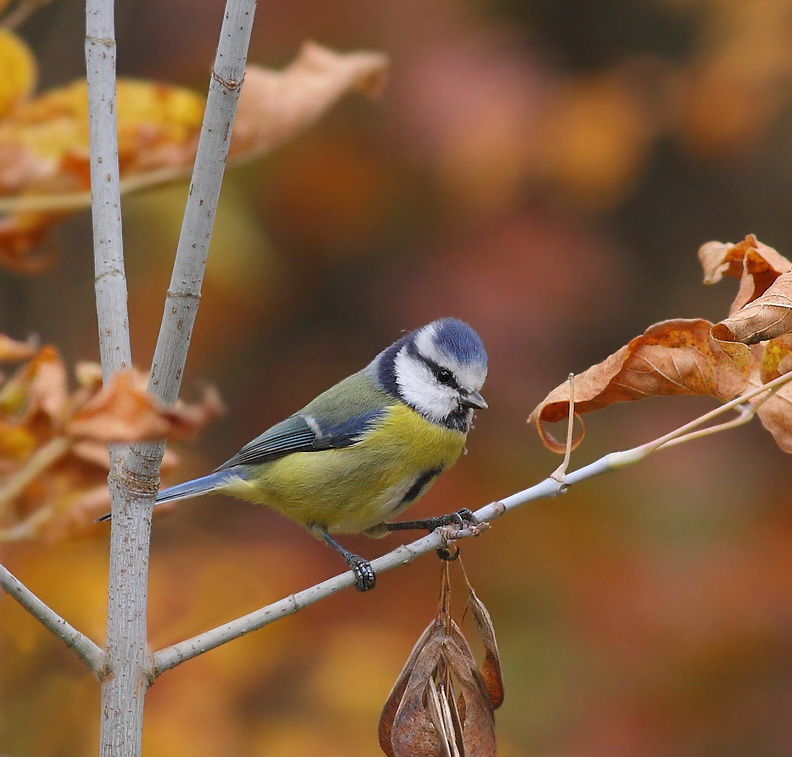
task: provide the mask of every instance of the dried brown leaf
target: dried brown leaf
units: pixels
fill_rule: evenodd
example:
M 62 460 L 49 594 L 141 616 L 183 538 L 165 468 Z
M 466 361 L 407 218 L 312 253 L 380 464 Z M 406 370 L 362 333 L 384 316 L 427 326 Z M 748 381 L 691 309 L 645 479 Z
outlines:
M 757 414 L 762 424 L 771 434 L 782 451 L 792 454 L 792 384 L 786 383 L 775 394 L 761 404 L 758 409 Z M 752 388 L 760 386 L 765 382 L 761 375 L 759 370 L 754 370 L 751 375 L 750 384 Z
M 469 591 L 469 603 L 477 630 L 485 649 L 485 658 L 480 668 L 480 672 L 494 709 L 498 709 L 504 701 L 504 689 L 500 659 L 493 623 L 487 609 L 471 587 Z
M 723 341 L 733 341 L 752 344 L 792 332 L 792 272 L 787 272 L 777 277 L 762 295 L 714 326 L 712 332 L 713 336 Z
M 577 375 L 574 380 L 575 410 L 580 415 L 601 409 L 617 402 L 634 401 L 652 396 L 689 395 L 712 396 L 724 401 L 734 398 L 746 388 L 750 364 L 750 350 L 742 345 L 733 345 L 725 348 L 710 336 L 711 322 L 701 319 L 674 319 L 655 324 L 602 362 Z M 534 422 L 545 445 L 554 451 L 563 452 L 565 448 L 546 431 L 543 424 L 563 420 L 568 416 L 569 384 L 565 382 L 553 390 L 532 412 L 528 422 Z M 576 447 L 582 438 L 582 432 L 572 445 Z
M 433 725 L 440 739 L 440 756 L 445 757 L 459 757 L 459 751 L 456 744 L 456 722 L 452 713 L 453 699 L 450 700 L 445 685 L 438 686 L 432 677 L 427 681 L 426 704 L 427 714 Z
M 713 284 L 718 282 L 726 275 L 740 280 L 740 287 L 730 310 L 731 315 L 762 295 L 780 275 L 790 270 L 792 264 L 774 249 L 758 241 L 754 235 L 749 235 L 739 244 L 708 242 L 699 249 L 699 257 L 704 273 L 704 284 Z
M 145 393 L 146 375 L 134 370 L 116 376 L 106 389 L 102 389 L 101 370 L 93 364 L 80 364 L 76 370 L 80 387 L 69 396 L 65 369 L 57 351 L 51 347 L 43 347 L 6 382 L 0 377 L 0 524 L 0 541 L 39 538 L 51 541 L 97 531 L 93 526 L 94 518 L 107 510 L 109 499 L 106 480 L 109 466 L 107 441 L 130 441 L 164 435 L 172 436 L 192 433 L 221 412 L 222 404 L 215 390 L 208 386 L 197 404 L 178 403 L 176 409 L 163 409 Z M 161 471 L 164 475 L 175 467 L 175 454 L 166 450 Z M 20 355 L 26 351 L 9 342 L 9 351 Z
M 246 159 L 263 155 L 310 126 L 347 92 L 358 91 L 371 96 L 379 94 L 384 86 L 387 69 L 387 57 L 373 52 L 338 53 L 320 45 L 310 42 L 303 45 L 296 59 L 284 71 L 274 71 L 257 66 L 248 66 L 236 116 L 229 156 L 232 161 L 242 156 Z
M 153 398 L 136 386 L 131 371 L 123 371 L 113 376 L 109 384 L 99 393 L 79 409 L 68 422 L 67 431 L 71 436 L 79 438 L 89 438 L 111 442 L 128 442 L 163 437 L 168 432 L 170 425 L 170 414 L 158 406 Z
M 0 389 L 0 416 L 12 417 L 19 422 L 27 421 L 42 413 L 49 417 L 50 421 L 60 424 L 66 411 L 67 389 L 67 380 L 65 368 L 56 349 L 48 346 L 37 351 L 35 357 L 19 369 Z
M 458 706 L 462 726 L 461 740 L 466 755 L 496 755 L 496 742 L 494 726 L 494 708 L 486 686 L 471 650 L 457 624 L 452 622 L 450 637 L 444 642 L 443 653 L 448 667 L 459 684 L 460 689 Z
M 428 640 L 432 631 L 437 623 L 433 620 L 423 632 L 414 646 L 387 699 L 381 714 L 378 730 L 380 745 L 384 753 L 390 757 L 396 757 L 391 742 L 394 719 L 404 695 L 405 690 L 417 660 Z
M 425 703 L 428 684 L 441 660 L 444 642 L 446 637 L 444 631 L 435 623 L 426 642 L 417 656 L 398 708 L 394 717 L 390 735 L 390 743 L 393 757 L 438 757 L 443 754 L 441 738 L 433 724 Z

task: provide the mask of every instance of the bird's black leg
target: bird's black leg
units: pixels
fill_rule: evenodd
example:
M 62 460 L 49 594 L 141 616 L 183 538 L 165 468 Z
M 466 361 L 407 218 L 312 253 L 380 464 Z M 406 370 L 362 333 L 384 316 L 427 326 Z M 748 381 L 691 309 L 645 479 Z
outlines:
M 438 517 L 428 519 L 412 521 L 408 521 L 384 524 L 388 531 L 405 530 L 416 530 L 425 529 L 431 532 L 439 527 L 447 525 L 458 525 L 459 529 L 478 524 L 478 520 L 469 509 L 465 508 L 457 512 Z
M 369 562 L 358 555 L 350 552 L 340 545 L 336 540 L 332 538 L 327 530 L 323 528 L 321 532 L 325 542 L 339 552 L 346 562 L 355 576 L 355 586 L 357 590 L 363 592 L 368 591 L 374 588 L 376 584 L 376 576 Z
M 388 523 L 384 524 L 388 531 L 425 529 L 431 532 L 439 527 L 449 525 L 457 525 L 459 529 L 478 524 L 478 520 L 469 509 L 465 508 L 457 512 L 438 517 L 423 520 Z M 440 558 L 447 561 L 453 561 L 457 559 L 459 552 L 458 548 L 454 555 L 446 548 L 440 548 L 436 551 Z

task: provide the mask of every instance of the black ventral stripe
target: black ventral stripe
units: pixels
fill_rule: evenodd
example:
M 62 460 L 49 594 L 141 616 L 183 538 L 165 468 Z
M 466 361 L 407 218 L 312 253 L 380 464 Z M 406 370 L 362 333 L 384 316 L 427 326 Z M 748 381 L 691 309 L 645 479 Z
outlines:
M 421 493 L 426 486 L 436 477 L 442 472 L 442 468 L 432 468 L 421 473 L 399 502 L 400 506 L 406 505 L 414 501 Z

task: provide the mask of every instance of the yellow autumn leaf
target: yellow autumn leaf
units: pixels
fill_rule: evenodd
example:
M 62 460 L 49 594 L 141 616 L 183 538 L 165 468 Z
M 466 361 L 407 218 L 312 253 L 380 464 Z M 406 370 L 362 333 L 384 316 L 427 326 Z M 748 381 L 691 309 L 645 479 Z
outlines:
M 25 42 L 18 37 L 15 33 L 7 29 L 0 29 L 0 69 L 3 73 L 0 83 L 0 118 L 4 117 L 20 102 L 29 97 L 35 86 L 37 78 L 37 68 L 35 59 Z
M 65 217 L 90 205 L 90 186 L 87 90 L 82 79 L 20 103 L 0 121 L 0 264 L 32 272 L 50 264 L 56 250 L 43 246 L 53 225 Z M 375 96 L 383 85 L 387 62 L 385 55 L 369 52 L 338 53 L 315 44 L 305 44 L 297 58 L 281 72 L 257 66 L 247 67 L 229 157 L 236 164 L 259 157 L 311 125 L 347 92 L 356 91 Z M 120 174 L 123 193 L 190 176 L 204 110 L 204 96 L 169 84 L 125 79 L 117 81 Z

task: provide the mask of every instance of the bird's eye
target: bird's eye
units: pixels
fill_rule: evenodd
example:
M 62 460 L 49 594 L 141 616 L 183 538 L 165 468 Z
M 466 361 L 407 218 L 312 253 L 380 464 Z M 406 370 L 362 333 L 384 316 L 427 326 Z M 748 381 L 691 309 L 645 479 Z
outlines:
M 451 371 L 444 368 L 440 368 L 435 371 L 435 376 L 438 382 L 445 385 L 449 385 L 453 383 L 453 375 Z

